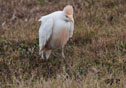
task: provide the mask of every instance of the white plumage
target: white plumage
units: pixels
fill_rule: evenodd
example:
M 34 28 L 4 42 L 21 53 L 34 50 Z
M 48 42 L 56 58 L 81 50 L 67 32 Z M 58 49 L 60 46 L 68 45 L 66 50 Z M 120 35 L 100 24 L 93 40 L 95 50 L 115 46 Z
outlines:
M 57 11 L 45 16 L 43 16 L 38 20 L 41 21 L 41 25 L 39 31 L 39 45 L 40 53 L 42 57 L 42 58 L 47 59 L 48 59 L 50 55 L 52 50 L 57 48 L 61 48 L 62 50 L 62 55 L 64 58 L 65 60 L 64 52 L 63 54 L 63 49 L 65 45 L 69 39 L 70 38 L 72 37 L 74 29 L 74 23 L 73 14 L 73 10 L 72 6 L 69 5 L 65 7 L 63 11 Z

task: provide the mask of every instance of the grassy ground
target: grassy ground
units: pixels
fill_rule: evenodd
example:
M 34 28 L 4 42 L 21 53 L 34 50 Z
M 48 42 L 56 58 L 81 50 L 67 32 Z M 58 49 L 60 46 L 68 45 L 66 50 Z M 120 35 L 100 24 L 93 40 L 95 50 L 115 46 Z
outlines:
M 0 0 L 0 60 L 0 88 L 126 88 L 126 24 L 126 1 L 124 0 L 80 0 L 68 0 L 70 1 L 64 0 L 65 1 L 57 0 L 16 0 L 10 1 L 4 0 Z M 38 38 L 38 31 L 40 24 L 37 20 L 43 15 L 45 15 L 56 10 L 62 10 L 65 5 L 72 4 L 74 7 L 75 29 L 73 38 L 69 41 L 65 48 L 65 53 L 67 60 L 71 67 L 72 71 L 66 73 L 65 65 L 61 56 L 61 50 L 55 50 L 50 57 L 49 61 L 49 65 L 51 69 L 51 74 L 48 74 L 48 70 L 45 61 L 40 59 L 39 53 Z

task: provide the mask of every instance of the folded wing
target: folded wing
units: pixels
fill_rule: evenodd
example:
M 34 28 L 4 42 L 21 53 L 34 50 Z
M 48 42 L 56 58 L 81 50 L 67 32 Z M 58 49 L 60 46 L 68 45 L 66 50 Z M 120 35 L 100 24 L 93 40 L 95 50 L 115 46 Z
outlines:
M 41 52 L 42 50 L 46 44 L 50 37 L 52 33 L 53 25 L 53 19 L 51 18 L 44 20 L 40 20 L 42 21 L 39 31 L 39 48 Z

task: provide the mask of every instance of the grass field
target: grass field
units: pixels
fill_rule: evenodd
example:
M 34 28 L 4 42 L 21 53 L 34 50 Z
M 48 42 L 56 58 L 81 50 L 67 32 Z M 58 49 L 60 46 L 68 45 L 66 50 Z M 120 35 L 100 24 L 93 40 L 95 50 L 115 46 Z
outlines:
M 124 0 L 64 0 L 0 0 L 0 88 L 126 88 L 126 1 Z M 38 30 L 41 23 L 37 21 L 41 16 L 45 15 L 57 10 L 62 10 L 67 4 L 71 4 L 74 8 L 75 28 L 74 34 L 72 39 L 68 42 L 65 48 L 65 53 L 67 60 L 70 65 L 71 70 L 69 72 L 65 69 L 65 65 L 61 56 L 61 50 L 55 50 L 52 54 L 49 59 L 49 65 L 51 70 L 51 74 L 48 74 L 48 70 L 45 61 L 40 59 L 39 53 L 38 36 Z

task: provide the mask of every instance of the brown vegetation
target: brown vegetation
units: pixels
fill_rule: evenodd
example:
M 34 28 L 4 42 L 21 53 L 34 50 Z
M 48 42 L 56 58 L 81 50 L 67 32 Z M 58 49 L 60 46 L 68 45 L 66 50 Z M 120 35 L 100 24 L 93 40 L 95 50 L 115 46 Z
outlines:
M 11 0 L 0 0 L 0 60 L 0 88 L 126 88 L 126 24 L 126 0 Z M 65 65 L 62 60 L 60 50 L 56 50 L 51 56 L 49 60 L 49 65 L 51 69 L 51 74 L 48 74 L 48 72 L 45 61 L 40 59 L 39 52 L 38 54 L 39 49 L 38 44 L 38 31 L 40 24 L 38 20 L 41 16 L 52 12 L 56 10 L 62 10 L 65 5 L 72 4 L 74 7 L 75 29 L 73 38 L 70 40 L 65 48 L 65 53 L 68 62 L 71 66 L 71 69 L 76 73 L 66 73 Z

